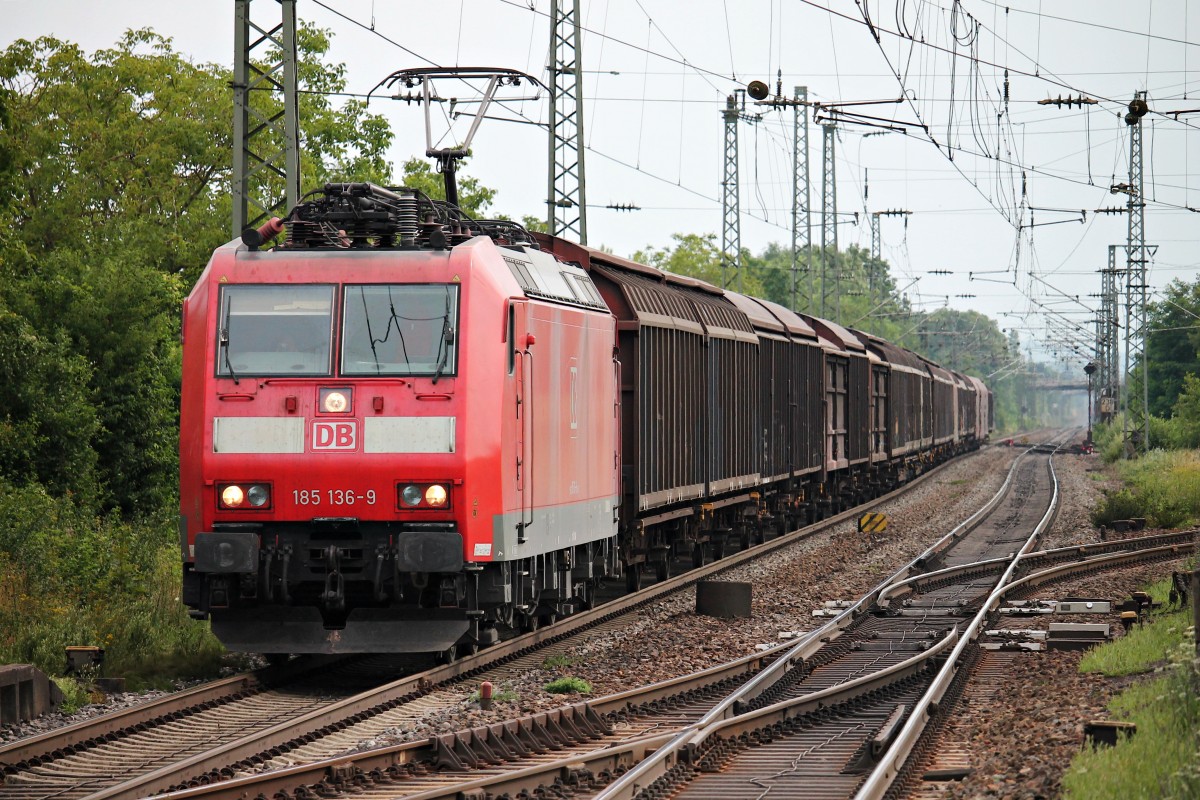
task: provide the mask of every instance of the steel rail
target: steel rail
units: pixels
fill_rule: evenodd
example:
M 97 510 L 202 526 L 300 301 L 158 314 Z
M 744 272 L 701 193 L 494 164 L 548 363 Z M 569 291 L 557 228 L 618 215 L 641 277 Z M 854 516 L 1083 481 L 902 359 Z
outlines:
M 1200 528 L 1184 531 L 1177 531 L 1089 544 L 1075 545 L 1046 550 L 1040 550 L 1029 554 L 1026 560 L 1058 560 L 1076 554 L 1081 556 L 1096 555 L 1107 552 L 1131 549 L 1143 549 L 1151 542 L 1158 542 L 1164 545 L 1175 543 L 1195 543 Z
M 917 702 L 900 732 L 882 755 L 879 762 L 855 794 L 854 800 L 881 800 L 899 775 L 930 719 L 939 709 L 939 702 L 949 689 L 968 646 L 973 644 L 991 613 L 998 608 L 1009 585 L 1024 556 L 1032 552 L 1038 540 L 1054 519 L 1059 503 L 1059 485 L 1052 458 L 1046 461 L 1052 484 L 1052 495 L 1046 511 L 1020 550 L 1014 555 L 985 602 L 968 625 L 959 641 L 931 685 Z
M 368 773 L 437 759 L 440 746 L 447 742 L 447 736 L 435 736 L 428 739 L 353 753 L 264 773 L 176 791 L 164 796 L 172 798 L 271 796 L 279 792 L 291 792 L 329 780 L 346 781 Z M 698 672 L 566 707 L 573 714 L 611 715 L 675 698 L 690 692 L 753 674 L 778 657 L 791 644 L 786 642 Z M 602 749 L 617 750 L 653 740 L 653 750 L 675 734 L 664 733 L 648 737 L 639 737 L 621 745 Z M 519 724 L 555 713 L 565 713 L 562 708 L 498 725 Z M 553 773 L 556 768 L 550 765 L 539 767 Z M 577 755 L 565 760 L 573 763 L 580 760 Z M 635 762 L 621 763 L 622 770 Z M 459 785 L 448 796 L 463 788 Z
M 33 766 L 102 743 L 127 732 L 141 730 L 265 690 L 279 683 L 295 679 L 329 664 L 329 659 L 309 659 L 305 658 L 247 673 L 243 673 L 203 684 L 97 717 L 33 736 L 0 745 L 0 774 L 27 765 Z
M 682 753 L 698 745 L 697 731 L 707 732 L 739 714 L 746 704 L 778 682 L 789 670 L 812 656 L 815 652 L 838 636 L 870 608 L 881 593 L 896 581 L 904 579 L 976 527 L 1001 502 L 1011 489 L 1016 471 L 1023 458 L 1031 451 L 1032 447 L 1020 454 L 1010 467 L 1003 484 L 988 502 L 919 555 L 824 625 L 802 637 L 791 649 L 744 686 L 721 702 L 699 721 L 693 730 L 683 732 L 600 793 L 594 800 L 631 800 L 641 788 L 666 774 L 676 763 Z
M 1133 562 L 1182 558 L 1193 554 L 1194 550 L 1188 544 L 1176 543 L 1125 551 L 1113 554 L 1096 556 L 1078 561 L 1059 565 L 1035 572 L 1014 581 L 1004 588 L 1009 592 L 1038 587 L 1044 583 L 1056 581 L 1076 573 L 1116 568 Z M 999 600 L 1002 604 L 1007 598 L 1003 595 Z
M 323 784 L 352 785 L 365 774 L 437 759 L 439 736 L 429 740 L 403 744 L 291 767 L 267 773 L 184 790 L 161 796 L 161 800 L 186 800 L 270 796 L 283 792 L 295 794 L 300 787 L 313 787 Z M 690 738 L 701 726 L 695 722 L 679 732 L 652 735 L 500 775 L 495 775 L 406 795 L 406 800 L 437 800 L 481 796 L 484 791 L 494 796 L 551 783 L 569 770 L 575 773 L 624 772 L 679 736 Z M 958 640 L 958 632 L 954 629 L 928 649 L 886 669 L 828 688 L 721 721 L 712 727 L 711 732 L 731 736 L 788 721 L 870 694 L 930 668 L 933 660 Z M 577 709 L 590 705 L 595 712 L 611 713 L 629 705 L 628 692 L 570 708 Z M 728 670 L 735 662 L 719 669 Z
M 691 756 L 713 735 L 730 739 L 777 726 L 808 714 L 865 696 L 930 668 L 939 656 L 961 639 L 957 629 L 952 629 L 937 643 L 921 653 L 881 671 L 819 691 L 716 722 L 702 736 L 703 723 L 697 722 L 678 732 L 636 738 L 615 745 L 502 774 L 482 776 L 473 780 L 403 795 L 408 800 L 446 800 L 515 794 L 535 786 L 585 786 L 603 783 L 681 737 L 688 743 L 683 752 Z M 322 786 L 351 793 L 369 774 L 437 757 L 432 743 L 417 742 L 293 767 L 271 773 L 173 793 L 162 800 L 185 800 L 263 796 L 296 792 L 302 785 L 319 794 Z M 1144 549 L 1096 557 L 1048 569 L 1007 585 L 1010 591 L 1025 583 L 1059 579 L 1068 574 L 1158 557 L 1180 557 L 1189 554 L 1183 543 L 1143 547 L 1154 539 L 1173 538 L 1169 535 L 1128 539 Z M 608 696 L 590 704 L 597 713 L 611 713 L 634 702 L 653 701 L 647 694 L 654 686 Z M 716 678 L 736 670 L 738 664 L 750 664 L 752 656 L 704 672 Z M 679 763 L 674 757 L 664 760 L 662 774 L 643 775 L 643 780 L 656 780 Z M 664 688 L 673 685 L 686 688 L 691 678 L 678 678 L 655 685 Z M 1049 552 L 1065 554 L 1078 548 L 1072 547 Z M 782 645 L 761 655 L 772 658 Z M 637 783 L 634 792 L 645 788 Z

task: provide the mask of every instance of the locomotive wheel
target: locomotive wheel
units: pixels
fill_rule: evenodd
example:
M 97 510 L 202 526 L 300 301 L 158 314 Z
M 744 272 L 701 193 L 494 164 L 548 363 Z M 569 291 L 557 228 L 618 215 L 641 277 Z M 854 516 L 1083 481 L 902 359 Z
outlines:
M 436 654 L 436 662 L 441 665 L 446 665 L 454 663 L 458 658 L 458 645 L 451 645 L 449 648 Z
M 476 655 L 480 649 L 479 643 L 472 641 L 457 645 L 456 650 L 456 654 L 457 658 L 464 658 Z

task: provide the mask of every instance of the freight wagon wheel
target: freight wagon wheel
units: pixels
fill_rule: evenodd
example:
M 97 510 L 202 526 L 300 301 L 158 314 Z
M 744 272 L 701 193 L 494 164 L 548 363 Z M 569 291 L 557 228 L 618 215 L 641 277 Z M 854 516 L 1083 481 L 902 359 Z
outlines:
M 539 629 L 542 625 L 543 618 L 533 612 L 518 612 L 519 624 L 520 630 L 525 633 L 533 632 Z
M 640 591 L 642 587 L 642 577 L 640 565 L 631 565 L 626 567 L 625 573 L 626 579 L 626 588 L 629 593 Z
M 694 544 L 692 556 L 692 564 L 693 568 L 698 568 L 704 566 L 705 560 L 703 544 L 699 542 Z
M 671 564 L 669 558 L 664 558 L 655 564 L 657 582 L 663 582 L 669 579 L 671 574 Z

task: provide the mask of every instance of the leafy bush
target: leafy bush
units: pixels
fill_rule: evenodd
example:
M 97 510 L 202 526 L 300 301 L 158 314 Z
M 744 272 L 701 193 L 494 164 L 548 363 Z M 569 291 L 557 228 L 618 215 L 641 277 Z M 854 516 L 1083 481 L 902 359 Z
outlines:
M 126 522 L 113 515 L 98 518 L 75 504 L 71 498 L 53 498 L 36 485 L 16 488 L 0 482 L 0 663 L 31 663 L 51 675 L 63 672 L 66 645 L 93 645 L 106 649 L 104 674 L 125 676 L 130 687 L 169 685 L 171 678 L 216 675 L 223 649 L 205 626 L 189 618 L 179 600 L 180 584 L 177 548 L 167 515 L 141 522 Z
M 1159 527 L 1176 527 L 1200 517 L 1200 453 L 1193 451 L 1169 451 L 1155 450 L 1138 459 L 1122 463 L 1120 470 L 1121 477 L 1133 486 L 1145 509 L 1145 514 L 1152 525 Z
M 90 692 L 84 684 L 71 677 L 56 677 L 51 678 L 62 692 L 63 700 L 60 711 L 65 714 L 72 714 L 91 702 Z
M 1091 517 L 1095 525 L 1109 525 L 1115 520 L 1144 517 L 1152 527 L 1173 528 L 1180 527 L 1200 517 L 1200 452 L 1183 450 L 1175 451 L 1154 450 L 1138 459 L 1120 461 L 1118 473 L 1128 486 L 1118 491 L 1107 494 L 1092 512 Z
M 570 694 L 575 693 L 586 694 L 590 694 L 592 690 L 590 683 L 583 679 L 575 677 L 564 677 L 548 683 L 544 687 L 545 691 L 556 694 Z
M 1137 496 L 1129 489 L 1122 489 L 1115 492 L 1105 494 L 1105 498 L 1092 510 L 1091 517 L 1094 526 L 1111 525 L 1113 521 L 1145 516 L 1145 505 L 1143 500 Z

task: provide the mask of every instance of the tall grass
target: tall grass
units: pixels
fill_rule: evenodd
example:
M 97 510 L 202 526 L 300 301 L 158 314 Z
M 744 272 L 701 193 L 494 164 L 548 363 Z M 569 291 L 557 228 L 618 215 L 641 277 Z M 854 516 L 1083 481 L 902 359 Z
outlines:
M 1179 643 L 1182 630 L 1190 624 L 1191 610 L 1186 608 L 1165 608 L 1152 614 L 1140 625 L 1135 626 L 1125 635 L 1101 647 L 1093 648 L 1080 660 L 1079 671 L 1083 673 L 1096 673 L 1111 677 L 1146 673 L 1163 666 L 1167 654 Z M 1169 597 L 1171 590 L 1171 579 L 1163 579 L 1153 584 L 1145 590 L 1156 600 L 1162 601 Z
M 1182 642 L 1171 651 L 1168 666 L 1164 667 L 1159 677 L 1129 688 L 1109 705 L 1114 718 L 1134 722 L 1137 726 L 1136 733 L 1121 740 L 1113 747 L 1086 746 L 1073 760 L 1063 779 L 1064 797 L 1085 800 L 1126 800 L 1136 798 L 1194 799 L 1200 796 L 1200 677 L 1191 642 Z
M 1112 520 L 1145 517 L 1151 526 L 1165 528 L 1182 527 L 1200 521 L 1200 451 L 1190 450 L 1161 451 L 1155 450 L 1139 458 L 1115 462 L 1118 476 L 1127 484 L 1127 488 L 1108 494 L 1092 513 L 1092 520 L 1096 525 L 1109 524 Z

